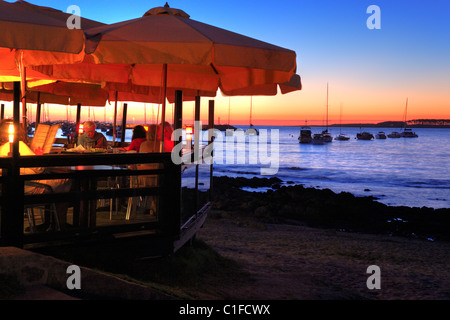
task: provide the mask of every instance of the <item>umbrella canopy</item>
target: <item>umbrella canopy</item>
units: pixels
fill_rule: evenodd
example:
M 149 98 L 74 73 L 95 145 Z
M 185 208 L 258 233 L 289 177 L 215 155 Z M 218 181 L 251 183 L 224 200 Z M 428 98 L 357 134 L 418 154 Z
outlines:
M 11 61 L 22 60 L 25 66 L 34 65 L 62 63 L 72 63 L 81 61 L 84 56 L 84 51 L 85 37 L 82 29 L 69 29 L 66 22 L 70 14 L 65 13 L 51 8 L 38 6 L 30 4 L 24 1 L 18 1 L 11 3 L 0 0 L 0 28 L 2 31 L 0 35 L 0 65 L 6 64 L 11 64 Z M 86 19 L 80 19 L 82 26 L 89 28 L 102 25 L 101 23 Z M 22 52 L 20 56 L 16 55 L 18 51 Z
M 79 83 L 70 83 L 57 81 L 49 84 L 37 85 L 28 88 L 26 92 L 27 102 L 42 103 L 68 105 L 75 105 L 79 104 L 87 106 L 105 106 L 108 98 L 108 92 L 99 85 Z M 7 101 L 12 101 L 13 97 L 13 83 L 3 82 L 0 86 L 0 100 Z
M 70 97 L 71 102 L 74 106 L 79 103 L 83 105 L 90 106 L 105 106 L 108 98 L 108 92 L 99 86 L 101 85 L 82 83 L 77 83 L 63 82 L 59 81 L 54 83 L 29 88 L 29 92 L 36 92 L 47 93 L 51 94 L 55 96 Z M 27 94 L 28 99 L 28 92 Z
M 162 79 L 165 78 L 167 88 L 173 88 L 199 90 L 210 92 L 220 90 L 232 94 L 235 90 L 289 82 L 296 71 L 296 55 L 294 51 L 283 48 L 193 20 L 183 11 L 170 8 L 166 6 L 149 10 L 143 17 L 126 21 L 85 30 L 87 36 L 86 51 L 88 55 L 81 65 L 56 65 L 35 69 L 58 79 L 78 79 L 86 81 L 100 81 L 118 83 L 126 83 L 154 87 L 163 87 Z
M 0 75 L 2 81 L 21 81 L 21 92 L 26 92 L 26 80 L 32 78 L 27 73 L 26 68 L 33 65 L 82 62 L 84 56 L 85 36 L 82 29 L 70 29 L 67 25 L 67 20 L 72 15 L 50 8 L 33 5 L 23 1 L 18 1 L 11 3 L 0 0 L 0 27 L 2 31 L 0 35 Z M 102 23 L 80 18 L 81 24 L 88 28 L 103 25 Z M 26 109 L 25 96 L 21 95 L 22 107 L 23 126 L 26 127 Z
M 24 67 L 35 65 L 41 65 L 82 62 L 84 55 L 85 37 L 82 29 L 68 29 L 67 21 L 71 14 L 47 7 L 37 6 L 24 1 L 18 1 L 11 3 L 0 0 L 0 27 L 2 31 L 0 35 L 0 81 L 4 82 L 25 80 L 30 81 L 41 79 L 50 80 L 48 76 L 30 69 L 24 72 Z M 105 24 L 80 17 L 81 28 L 99 27 Z
M 27 91 L 27 102 L 32 103 L 40 103 L 55 104 L 67 106 L 77 106 L 78 104 L 95 107 L 104 107 L 106 104 L 108 100 L 100 98 L 94 99 L 90 99 L 78 97 L 59 95 L 51 94 L 53 93 L 34 91 Z M 13 90 L 8 90 L 0 89 L 0 101 L 13 101 Z
M 191 91 L 198 95 L 215 92 L 219 89 L 228 95 L 238 95 L 277 94 L 277 88 L 289 88 L 286 92 L 301 89 L 300 79 L 296 74 L 296 55 L 293 51 L 206 24 L 192 20 L 184 11 L 170 8 L 166 6 L 152 9 L 139 18 L 85 30 L 87 38 L 85 51 L 87 55 L 81 64 L 64 64 L 33 67 L 38 71 L 57 79 L 68 79 L 72 81 L 91 81 L 103 83 L 110 88 L 121 85 L 146 86 L 150 90 L 159 89 L 161 98 L 155 102 L 163 103 L 162 114 L 163 124 L 165 117 L 165 101 L 172 89 L 186 92 Z M 137 100 L 142 102 L 140 92 L 122 89 L 122 98 Z M 154 97 L 156 92 L 152 91 L 147 97 Z
M 162 104 L 164 98 L 161 86 L 145 86 L 135 85 L 130 82 L 126 83 L 113 83 L 109 82 L 104 84 L 103 88 L 110 92 L 110 97 L 114 96 L 115 92 L 118 92 L 118 101 L 131 101 Z M 205 91 L 170 87 L 166 91 L 166 97 L 169 103 L 173 103 L 175 100 L 175 90 L 183 90 L 183 101 L 194 101 L 196 96 L 211 97 L 216 97 L 216 91 Z
M 86 47 L 86 52 L 92 54 L 95 63 L 109 64 L 114 63 L 135 64 L 131 76 L 132 83 L 140 85 L 154 85 L 153 81 L 147 76 L 159 65 L 168 64 L 167 75 L 168 87 L 175 86 L 186 88 L 210 90 L 212 85 L 228 90 L 233 90 L 256 85 L 288 82 L 296 70 L 296 55 L 293 51 L 193 20 L 183 11 L 169 8 L 167 3 L 165 7 L 151 9 L 140 18 L 100 27 L 86 30 L 88 41 Z M 206 77 L 207 81 L 200 83 L 195 81 Z M 187 73 L 191 75 L 186 79 L 183 75 Z M 170 85 L 170 81 L 177 82 Z M 90 39 L 96 40 L 91 43 Z
M 277 95 L 279 89 L 282 94 L 284 94 L 295 91 L 300 90 L 302 87 L 300 75 L 294 74 L 288 82 L 282 83 L 256 85 L 240 89 L 230 90 L 226 91 L 224 90 L 222 91 L 225 96 L 238 96 L 269 95 Z

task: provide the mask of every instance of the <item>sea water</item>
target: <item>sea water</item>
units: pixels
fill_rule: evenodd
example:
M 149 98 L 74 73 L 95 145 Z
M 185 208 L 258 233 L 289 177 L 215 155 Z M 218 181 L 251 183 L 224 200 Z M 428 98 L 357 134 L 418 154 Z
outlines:
M 278 170 L 273 175 L 261 175 L 261 164 L 250 161 L 251 139 L 259 139 L 254 137 L 248 137 L 244 143 L 236 142 L 233 146 L 237 159 L 231 163 L 213 163 L 214 176 L 244 177 L 248 178 L 257 177 L 277 177 L 282 181 L 282 185 L 300 184 L 304 186 L 323 189 L 327 188 L 335 192 L 349 192 L 357 196 L 372 196 L 382 203 L 395 206 L 450 208 L 450 129 L 424 128 L 416 128 L 412 130 L 418 134 L 419 138 L 394 138 L 367 140 L 356 140 L 356 134 L 364 130 L 375 135 L 381 130 L 388 134 L 401 129 L 385 128 L 368 128 L 332 127 L 328 129 L 334 138 L 341 132 L 351 137 L 348 141 L 334 140 L 323 145 L 300 144 L 298 140 L 300 127 L 271 126 L 255 126 L 259 130 L 266 130 L 270 134 L 271 130 L 278 130 L 278 141 L 268 139 L 269 143 L 277 143 L 278 161 Z M 132 129 L 126 129 L 125 141 L 131 142 Z M 312 133 L 319 133 L 326 128 L 312 127 Z M 264 188 L 256 189 L 246 188 L 252 191 L 264 191 Z M 222 137 L 224 144 L 227 136 L 223 133 Z M 236 126 L 246 131 L 247 127 Z M 106 136 L 109 141 L 113 138 Z
M 248 177 L 276 177 L 282 180 L 284 185 L 301 184 L 306 187 L 327 188 L 335 192 L 349 192 L 357 196 L 370 196 L 387 205 L 417 207 L 450 208 L 450 129 L 420 128 L 412 130 L 418 134 L 419 138 L 398 138 L 376 139 L 368 141 L 356 139 L 356 134 L 362 131 L 368 131 L 375 136 L 378 131 L 383 131 L 387 134 L 400 129 L 384 128 L 329 128 L 329 132 L 335 137 L 341 132 L 351 137 L 349 141 L 334 140 L 323 145 L 300 144 L 298 140 L 300 127 L 268 127 L 256 126 L 258 130 L 278 130 L 279 169 L 274 175 L 261 175 L 260 166 L 252 164 L 214 164 L 214 176 Z M 236 150 L 248 150 L 248 146 L 235 144 Z M 312 127 L 312 133 L 318 133 L 326 128 Z

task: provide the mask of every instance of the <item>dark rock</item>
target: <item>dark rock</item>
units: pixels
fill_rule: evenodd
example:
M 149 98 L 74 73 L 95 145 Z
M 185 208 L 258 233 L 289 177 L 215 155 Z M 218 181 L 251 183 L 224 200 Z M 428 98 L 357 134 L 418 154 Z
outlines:
M 328 189 L 305 188 L 301 185 L 285 186 L 277 187 L 266 192 L 250 192 L 239 189 L 244 186 L 261 187 L 272 187 L 281 182 L 276 178 L 255 178 L 251 179 L 222 177 L 214 177 L 213 196 L 214 201 L 213 208 L 225 211 L 237 211 L 241 214 L 263 217 L 268 221 L 267 216 L 271 217 L 272 221 L 283 220 L 298 221 L 310 226 L 350 230 L 357 232 L 379 233 L 409 236 L 413 234 L 420 238 L 431 238 L 441 240 L 450 240 L 450 209 L 436 209 L 425 207 L 420 208 L 400 207 L 393 207 L 377 202 L 375 197 L 357 197 L 350 193 L 344 192 L 337 194 Z

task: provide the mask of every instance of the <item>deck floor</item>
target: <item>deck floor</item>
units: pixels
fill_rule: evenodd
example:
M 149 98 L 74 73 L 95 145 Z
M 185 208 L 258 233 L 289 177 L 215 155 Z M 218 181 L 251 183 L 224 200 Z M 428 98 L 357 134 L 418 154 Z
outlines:
M 127 213 L 127 201 L 121 201 L 119 205 L 113 204 L 112 210 L 110 210 L 110 201 L 100 200 L 97 202 L 96 221 L 96 226 L 105 226 L 122 225 L 146 222 L 154 222 L 158 220 L 157 214 L 150 214 L 149 210 L 143 207 L 136 206 L 131 212 L 129 219 L 126 219 Z M 34 215 L 35 234 L 36 232 L 53 231 L 51 226 L 42 227 L 45 221 L 44 207 L 37 207 L 33 209 L 32 219 Z M 67 211 L 65 226 L 70 228 L 74 225 L 73 220 L 73 207 L 69 207 Z M 27 234 L 32 233 L 32 229 L 30 224 L 30 220 L 26 211 L 24 217 L 24 233 Z M 50 220 L 54 220 L 52 216 Z

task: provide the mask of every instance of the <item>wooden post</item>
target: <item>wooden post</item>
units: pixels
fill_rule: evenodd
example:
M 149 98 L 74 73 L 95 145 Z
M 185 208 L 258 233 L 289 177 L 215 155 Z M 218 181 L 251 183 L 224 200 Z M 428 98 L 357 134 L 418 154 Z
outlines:
M 5 105 L 3 104 L 1 104 L 0 119 L 1 120 L 5 119 L 4 118 L 4 113 Z
M 209 128 L 210 132 L 209 137 L 209 144 L 213 145 L 214 140 L 214 136 L 212 132 L 214 128 L 214 100 L 209 100 Z M 209 189 L 210 200 L 212 200 L 213 186 L 213 161 L 212 159 L 210 166 L 210 191 Z M 214 152 L 212 151 L 211 150 L 211 154 L 212 158 L 214 156 Z
M 181 165 L 174 165 L 170 178 L 173 182 L 172 188 L 173 196 L 172 200 L 173 202 L 173 206 L 171 210 L 171 218 L 169 219 L 169 223 L 170 233 L 176 237 L 174 238 L 179 238 L 181 223 L 181 201 L 182 196 L 181 185 Z M 174 130 L 181 129 L 182 127 L 182 91 L 177 90 L 175 93 L 174 123 Z M 174 144 L 182 143 L 182 139 L 181 134 L 177 142 L 176 140 Z
M 79 130 L 80 125 L 81 111 L 81 104 L 79 103 L 78 102 L 77 107 L 76 121 L 74 141 L 74 146 L 76 146 L 78 142 Z
M 115 146 L 116 136 L 116 131 L 117 115 L 118 95 L 118 91 L 115 91 L 115 104 L 114 108 L 113 123 L 113 139 L 112 143 L 114 147 Z
M 122 127 L 121 138 L 121 142 L 124 143 L 125 141 L 126 124 L 127 112 L 127 103 L 124 103 L 123 106 Z
M 14 132 L 14 137 L 12 151 L 12 155 L 15 160 L 19 157 L 19 148 L 20 126 L 20 103 L 21 95 L 20 82 L 14 82 L 14 97 L 13 110 Z
M 180 237 L 181 219 L 181 165 L 173 163 L 170 155 L 164 162 L 164 173 L 162 176 L 160 188 L 161 190 L 161 207 L 162 213 L 159 217 L 162 230 L 167 237 L 172 240 L 176 240 Z M 182 127 L 182 91 L 175 91 L 175 97 L 174 124 L 175 130 Z M 174 143 L 182 143 L 181 137 Z
M 21 93 L 20 100 L 21 98 L 22 108 L 22 126 L 25 133 L 27 130 L 27 118 L 26 97 L 26 68 L 24 67 L 22 58 L 21 57 L 20 66 L 20 73 L 21 79 L 20 84 L 21 88 L 20 89 Z
M 196 164 L 195 179 L 195 192 L 196 214 L 199 209 L 199 192 L 198 188 L 199 184 L 199 170 L 200 148 L 200 135 L 202 131 L 202 126 L 200 122 L 200 96 L 195 96 L 194 119 L 194 163 Z
M 20 115 L 20 103 L 21 99 L 20 86 L 20 82 L 14 82 L 13 115 L 15 132 L 14 136 L 13 149 L 10 165 L 7 169 L 6 178 L 6 183 L 3 184 L 2 192 L 5 199 L 12 199 L 6 202 L 1 213 L 1 239 L 2 245 L 8 246 L 23 247 L 24 211 L 23 198 L 24 200 L 24 184 L 20 177 L 20 167 L 18 166 L 19 156 L 19 141 Z
M 37 95 L 37 102 L 36 119 L 35 123 L 36 127 L 40 122 L 41 112 L 40 93 L 41 92 L 38 92 Z
M 162 115 L 161 120 L 162 118 L 161 124 L 162 122 L 161 133 L 161 147 L 160 152 L 164 152 L 164 131 L 165 127 L 166 107 L 167 85 L 167 64 L 163 64 L 162 76 L 163 78 L 163 91 L 162 110 Z
M 182 129 L 182 91 L 177 90 L 176 92 L 175 90 L 175 101 L 174 120 L 174 130 L 181 129 Z M 180 135 L 179 142 L 182 142 L 182 139 Z

